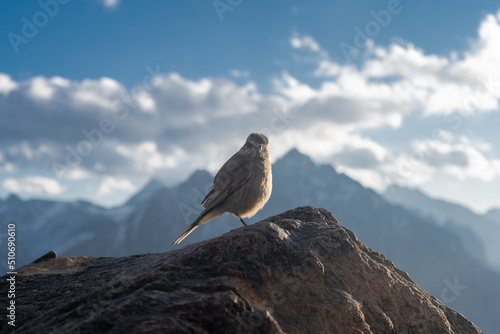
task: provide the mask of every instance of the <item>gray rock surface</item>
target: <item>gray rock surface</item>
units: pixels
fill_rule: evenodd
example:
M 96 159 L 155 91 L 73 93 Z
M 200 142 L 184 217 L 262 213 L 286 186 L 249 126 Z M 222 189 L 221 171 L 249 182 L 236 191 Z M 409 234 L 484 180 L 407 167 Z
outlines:
M 358 240 L 353 233 L 338 223 L 330 212 L 312 207 L 301 207 L 270 218 L 250 226 L 239 228 L 214 239 L 190 245 L 175 251 L 118 258 L 86 257 L 62 257 L 31 264 L 18 270 L 16 294 L 18 333 L 287 333 L 482 333 L 475 325 L 418 287 L 407 274 L 397 268 L 381 254 L 370 249 Z M 2 292 L 7 288 L 4 277 L 0 284 Z M 2 323 L 1 333 L 11 329 Z M 1 296 L 3 306 L 7 296 Z

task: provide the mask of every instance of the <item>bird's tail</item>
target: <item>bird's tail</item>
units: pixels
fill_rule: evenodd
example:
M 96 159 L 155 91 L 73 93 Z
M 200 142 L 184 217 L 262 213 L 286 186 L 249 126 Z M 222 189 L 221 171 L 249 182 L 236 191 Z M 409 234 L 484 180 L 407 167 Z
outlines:
M 197 221 L 196 221 L 189 226 L 180 236 L 176 238 L 176 240 L 171 244 L 173 245 L 177 245 L 185 238 L 195 229 L 199 226 L 198 223 L 198 218 Z
M 185 238 L 195 229 L 199 226 L 209 220 L 205 219 L 204 219 L 208 212 L 212 211 L 210 210 L 206 211 L 204 211 L 180 236 L 176 238 L 176 240 L 171 244 L 173 245 L 177 245 Z

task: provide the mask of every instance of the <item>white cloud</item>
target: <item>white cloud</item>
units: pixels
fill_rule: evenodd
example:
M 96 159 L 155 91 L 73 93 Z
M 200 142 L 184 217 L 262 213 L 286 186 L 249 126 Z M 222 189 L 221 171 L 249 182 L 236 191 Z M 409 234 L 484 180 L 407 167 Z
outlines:
M 318 43 L 310 36 L 306 35 L 302 35 L 302 36 L 296 33 L 295 33 L 290 40 L 290 42 L 291 46 L 297 49 L 308 49 L 314 52 L 319 52 L 321 49 Z
M 54 93 L 54 89 L 50 83 L 46 78 L 40 76 L 33 78 L 31 81 L 30 94 L 35 98 L 39 99 L 46 100 L 50 99 L 53 95 Z
M 179 147 L 172 147 L 169 153 L 163 153 L 158 151 L 157 143 L 150 141 L 146 141 L 135 145 L 120 145 L 116 146 L 116 152 L 121 155 L 129 159 L 132 165 L 137 172 L 151 175 L 158 171 L 165 170 L 172 170 L 179 166 L 187 157 L 184 151 Z
M 119 4 L 120 0 L 100 0 L 102 1 L 104 6 L 109 8 L 113 8 L 117 6 Z
M 366 59 L 359 69 L 332 61 L 329 56 L 311 36 L 301 36 L 294 34 L 290 41 L 293 48 L 311 51 L 319 55 L 314 73 L 318 77 L 331 77 L 336 79 L 329 83 L 339 83 L 340 93 L 352 95 L 353 88 L 362 93 L 358 96 L 362 98 L 375 96 L 382 92 L 381 99 L 395 98 L 405 96 L 411 110 L 420 109 L 427 114 L 444 113 L 460 110 L 471 113 L 497 110 L 499 106 L 498 101 L 500 97 L 500 70 L 498 54 L 500 54 L 500 11 L 495 15 L 489 14 L 480 25 L 478 39 L 472 43 L 470 49 L 459 56 L 455 52 L 448 57 L 428 54 L 411 43 L 394 43 L 386 48 L 375 46 L 371 40 L 365 54 Z M 390 79 L 390 84 L 383 83 L 385 79 Z
M 1 151 L 0 152 L 0 172 L 9 173 L 7 172 L 12 172 L 16 169 L 15 168 L 14 164 L 5 160 Z
M 18 84 L 14 81 L 12 80 L 10 76 L 2 73 L 0 73 L 0 93 L 6 95 L 10 93 L 10 91 L 14 90 L 18 88 Z
M 484 78 L 493 72 L 498 73 L 498 54 L 500 54 L 500 45 L 498 42 L 500 39 L 500 10 L 495 14 L 488 14 L 482 22 L 479 28 L 478 35 L 478 39 L 472 42 L 462 61 L 458 61 L 455 70 L 458 72 L 462 72 L 472 78 L 479 76 Z
M 294 59 L 299 60 L 306 63 L 318 63 L 317 69 L 314 71 L 314 75 L 318 77 L 329 77 L 338 75 L 338 74 L 342 67 L 340 65 L 330 61 L 328 53 L 324 50 L 312 36 L 306 35 L 301 35 L 295 32 L 290 39 L 290 44 L 292 48 L 305 51 L 309 53 L 309 55 L 305 57 L 294 56 Z
M 84 180 L 89 178 L 90 174 L 90 173 L 80 168 L 73 168 L 70 170 L 64 175 L 65 179 L 72 180 Z
M 114 111 L 117 104 L 125 93 L 126 92 L 123 86 L 114 79 L 104 77 L 98 80 L 85 79 L 80 83 L 75 83 L 71 90 L 70 94 L 72 95 L 73 103 L 91 105 L 111 111 Z
M 231 76 L 235 77 L 236 78 L 241 78 L 245 79 L 249 77 L 250 76 L 250 72 L 247 70 L 242 70 L 232 69 L 230 72 Z
M 480 139 L 472 139 L 463 135 L 458 136 L 445 131 L 434 138 L 413 140 L 410 150 L 390 157 L 380 168 L 381 174 L 386 176 L 385 182 L 380 185 L 395 183 L 413 186 L 420 185 L 436 178 L 440 179 L 444 175 L 453 177 L 461 181 L 472 180 L 488 182 L 492 181 L 500 176 L 500 160 L 489 154 L 491 146 Z
M 100 184 L 97 194 L 101 196 L 106 195 L 112 194 L 114 192 L 118 191 L 122 191 L 131 192 L 135 190 L 135 186 L 127 179 L 120 179 L 113 177 L 109 176 L 104 178 Z
M 421 183 L 443 172 L 461 179 L 472 178 L 491 180 L 497 176 L 499 161 L 480 149 L 492 144 L 476 141 L 468 144 L 465 134 L 454 142 L 438 141 L 431 148 L 427 148 L 421 162 L 416 158 L 425 140 L 415 140 L 406 152 L 392 152 L 366 137 L 365 148 L 358 133 L 369 128 L 380 128 L 387 125 L 398 129 L 409 115 L 419 113 L 425 117 L 440 114 L 459 113 L 464 118 L 483 112 L 498 111 L 500 94 L 500 11 L 495 15 L 488 15 L 480 25 L 478 39 L 472 43 L 470 49 L 459 55 L 455 52 L 448 57 L 428 54 L 411 43 L 394 43 L 386 47 L 378 47 L 370 40 L 359 67 L 341 64 L 331 60 L 327 52 L 310 36 L 293 35 L 289 43 L 293 48 L 315 54 L 316 67 L 312 73 L 323 80 L 316 89 L 285 72 L 275 83 L 275 90 L 288 99 L 292 111 L 298 114 L 306 114 L 318 122 L 321 118 L 322 126 L 315 125 L 293 134 L 293 142 L 302 143 L 304 152 L 314 152 L 313 155 L 321 160 L 335 163 L 340 170 L 370 186 L 379 188 L 389 182 L 403 178 L 406 183 Z M 372 170 L 360 167 L 370 162 L 379 164 Z
M 436 140 L 430 141 L 415 141 L 413 147 L 417 158 L 413 162 L 418 172 L 419 165 L 425 164 L 428 168 L 432 168 L 444 171 L 449 174 L 454 175 L 460 179 L 475 178 L 485 181 L 490 181 L 500 175 L 500 160 L 488 157 L 480 150 L 485 148 L 483 143 L 480 142 L 476 144 L 473 140 L 464 136 L 456 138 L 451 138 L 445 141 Z
M 56 195 L 62 193 L 65 189 L 55 180 L 50 178 L 38 176 L 27 176 L 21 179 L 9 178 L 4 179 L 2 183 L 2 187 L 7 191 L 11 193 L 31 195 L 38 195 L 42 194 L 49 195 Z
M 311 123 L 320 121 L 333 124 L 347 128 L 359 130 L 363 128 L 371 128 L 386 125 L 397 127 L 401 124 L 402 117 L 412 111 L 415 107 L 416 102 L 414 97 L 404 92 L 402 87 L 398 85 L 392 86 L 385 84 L 370 83 L 358 73 L 349 68 L 344 68 L 336 81 L 324 81 L 319 88 L 315 89 L 298 80 L 287 73 L 283 74 L 281 78 L 275 80 L 275 88 L 277 92 L 288 98 L 289 107 L 298 115 L 307 115 Z
M 41 167 L 46 166 L 49 161 L 58 153 L 57 149 L 53 143 L 39 143 L 26 139 L 8 146 L 3 150 L 4 161 L 6 162 L 8 171 L 14 170 L 14 164 L 20 167 L 23 166 Z
M 314 70 L 314 75 L 317 77 L 332 77 L 337 76 L 342 68 L 339 64 L 334 63 L 327 60 L 321 60 L 318 64 L 318 65 L 315 71 Z
M 69 87 L 71 83 L 71 81 L 65 78 L 59 77 L 60 76 L 56 76 L 49 79 L 50 83 L 56 86 L 61 87 Z
M 9 162 L 4 163 L 6 164 L 0 164 L 0 172 L 2 172 L 7 173 L 12 172 L 16 170 L 15 165 Z
M 134 97 L 135 99 L 138 103 L 143 111 L 148 113 L 155 112 L 156 110 L 156 105 L 155 101 L 151 96 L 150 94 L 143 90 L 139 91 Z
M 300 82 L 295 78 L 288 73 L 283 71 L 281 78 L 274 79 L 274 86 L 276 91 L 285 96 L 293 103 L 303 103 L 310 100 L 318 95 L 319 93 L 306 84 Z

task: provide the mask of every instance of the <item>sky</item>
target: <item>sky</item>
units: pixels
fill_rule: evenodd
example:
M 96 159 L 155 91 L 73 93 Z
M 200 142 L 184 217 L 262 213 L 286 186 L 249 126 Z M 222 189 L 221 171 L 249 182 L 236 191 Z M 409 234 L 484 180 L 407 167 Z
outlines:
M 391 184 L 418 188 L 430 195 L 463 204 L 481 213 L 500 204 L 500 3 L 493 1 L 422 1 L 417 0 L 361 1 L 278 1 L 218 0 L 212 1 L 44 0 L 0 2 L 0 199 L 14 193 L 23 198 L 66 200 L 85 199 L 104 206 L 119 205 L 154 176 L 170 186 L 182 181 L 197 169 L 206 169 L 213 173 L 242 145 L 250 132 L 261 132 L 269 136 L 272 162 L 295 147 L 318 163 L 325 163 L 380 193 Z

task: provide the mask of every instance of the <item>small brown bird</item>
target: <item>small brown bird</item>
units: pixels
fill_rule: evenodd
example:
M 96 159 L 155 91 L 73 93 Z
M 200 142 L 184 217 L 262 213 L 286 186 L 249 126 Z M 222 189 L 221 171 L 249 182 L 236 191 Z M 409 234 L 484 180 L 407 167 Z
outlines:
M 271 195 L 272 187 L 272 174 L 267 147 L 268 143 L 268 139 L 265 135 L 257 133 L 251 133 L 242 148 L 236 153 L 223 165 L 214 178 L 214 182 L 212 187 L 202 202 L 204 210 L 200 215 L 172 244 L 178 244 L 192 232 L 198 226 L 218 217 L 227 212 L 234 215 L 239 218 L 243 225 L 248 226 L 242 218 L 251 217 L 265 205 Z

